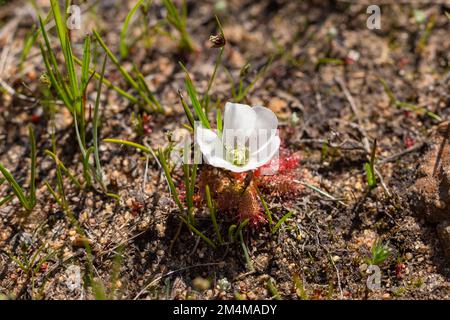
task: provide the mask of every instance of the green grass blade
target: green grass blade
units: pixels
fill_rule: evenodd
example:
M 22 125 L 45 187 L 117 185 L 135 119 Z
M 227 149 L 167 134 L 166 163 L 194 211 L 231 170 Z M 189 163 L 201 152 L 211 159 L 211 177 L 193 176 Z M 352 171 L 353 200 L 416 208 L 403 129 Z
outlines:
M 397 100 L 394 94 L 387 83 L 383 78 L 379 78 L 379 80 L 381 83 L 383 87 L 385 92 L 388 96 L 390 101 L 390 103 L 395 103 L 396 99 Z
M 220 109 L 217 109 L 216 118 L 216 125 L 218 133 L 218 134 L 222 135 L 221 134 L 223 130 L 223 127 L 222 114 Z
M 63 17 L 57 0 L 51 0 L 51 5 L 54 18 L 56 26 L 57 32 L 63 53 L 69 80 L 70 85 L 70 89 L 74 103 L 74 109 L 81 115 L 81 98 L 79 92 L 79 88 L 78 79 L 76 73 L 70 40 L 68 36 L 67 30 L 65 25 L 63 21 Z
M 175 6 L 171 0 L 163 0 L 163 3 L 166 8 L 167 12 L 167 19 L 177 30 L 181 32 L 183 28 L 183 24 L 180 16 Z
M 294 212 L 292 211 L 290 211 L 284 215 L 277 223 L 272 230 L 271 234 L 275 234 L 284 222 L 293 215 Z
M 120 52 L 122 59 L 126 58 L 128 54 L 128 48 L 126 42 L 126 37 L 130 21 L 137 10 L 144 0 L 139 0 L 133 7 L 126 17 L 123 27 L 120 34 Z
M 82 109 L 81 111 L 82 105 L 82 99 L 79 86 L 77 74 L 76 72 L 74 59 L 71 46 L 70 41 L 66 41 L 66 49 L 65 49 L 67 57 L 66 60 L 66 67 L 69 79 L 70 86 L 74 101 L 75 110 L 81 115 Z M 80 121 L 84 122 L 84 118 Z
M 266 214 L 269 222 L 269 225 L 272 226 L 273 224 L 272 213 L 267 204 L 263 196 L 259 190 L 260 189 L 257 189 L 257 193 L 261 201 Z
M 47 72 L 51 72 L 55 74 L 55 78 L 58 85 L 64 90 L 64 94 L 70 99 L 65 99 L 61 97 L 66 104 L 66 100 L 73 100 L 72 96 L 68 89 L 63 77 L 60 72 L 58 67 L 59 65 L 55 55 L 49 41 L 47 32 L 45 29 L 45 23 L 40 16 L 39 19 L 39 23 L 41 32 L 44 39 L 45 46 L 47 50 L 47 55 L 43 53 L 45 52 L 41 47 L 42 56 L 44 59 L 44 63 L 48 53 L 48 55 L 50 58 L 48 61 L 48 66 L 51 62 L 52 70 L 47 66 Z M 72 107 L 72 103 L 70 103 L 70 107 Z
M 193 115 L 188 105 L 185 100 L 180 91 L 178 91 L 179 97 L 184 110 L 190 124 L 191 128 L 194 128 L 195 124 L 194 116 Z
M 250 257 L 249 254 L 247 247 L 245 244 L 243 237 L 242 230 L 238 230 L 238 232 L 240 240 L 241 245 L 244 252 L 244 256 L 248 267 L 250 272 L 253 272 L 254 270 L 253 262 Z
M 122 66 L 118 60 L 112 52 L 107 46 L 100 35 L 99 34 L 96 30 L 93 30 L 93 32 L 94 36 L 100 45 L 108 56 L 111 61 L 115 64 L 119 71 L 128 83 L 135 89 L 139 91 L 140 91 L 139 85 L 137 83 L 131 76 Z
M 90 68 L 91 48 L 91 39 L 89 35 L 88 34 L 85 38 L 84 44 L 83 55 L 82 69 L 81 78 L 81 89 L 83 93 L 86 91 L 86 88 L 88 84 L 90 76 L 90 71 L 89 73 Z
M 214 66 L 213 72 L 208 82 L 207 90 L 206 91 L 203 98 L 202 103 L 203 106 L 206 110 L 207 108 L 206 101 L 210 100 L 209 99 L 209 93 L 214 81 L 219 67 L 221 63 L 224 50 L 224 47 L 221 47 Z M 216 18 L 217 20 L 217 15 Z
M 147 104 L 153 108 L 153 111 L 162 112 L 163 112 L 163 109 L 160 103 L 155 96 L 150 90 L 147 85 L 145 81 L 145 77 L 143 75 L 138 69 L 138 68 L 134 67 L 134 70 L 137 75 L 137 79 L 141 94 Z
M 148 154 L 149 154 L 153 153 L 151 149 L 140 144 L 125 140 L 108 138 L 107 139 L 103 139 L 103 142 L 120 144 L 129 146 L 140 150 Z
M 193 197 L 195 186 L 197 176 L 197 172 L 198 166 L 197 164 L 193 164 L 192 166 L 191 179 L 191 183 L 190 188 L 192 192 L 192 195 Z
M 244 99 L 247 95 L 253 88 L 255 85 L 264 74 L 265 76 L 265 74 L 272 63 L 274 59 L 274 56 L 271 56 L 268 61 L 261 69 L 257 74 L 251 83 L 238 95 L 236 103 Z
M 185 72 L 186 76 L 185 85 L 190 99 L 193 107 L 197 116 L 205 128 L 210 129 L 211 127 L 208 119 L 198 99 L 198 95 L 196 91 L 192 81 L 189 75 L 189 73 L 185 66 L 180 62 L 181 67 L 182 67 Z
M 44 153 L 52 158 L 55 162 L 57 166 L 58 167 L 64 171 L 64 172 L 75 185 L 80 189 L 82 189 L 81 183 L 77 180 L 73 174 L 69 171 L 57 156 L 56 154 L 49 150 L 45 150 Z
M 168 183 L 169 184 L 169 188 L 175 202 L 179 208 L 181 212 L 185 211 L 183 206 L 179 198 L 179 196 L 176 188 L 172 179 L 170 171 L 168 167 L 166 158 L 164 154 L 163 150 L 160 149 L 158 152 L 158 158 L 162 167 Z
M 34 131 L 31 125 L 29 127 L 29 135 L 31 151 L 30 156 L 31 160 L 31 164 L 30 187 L 29 202 L 32 207 L 34 207 L 36 203 L 36 141 Z
M 20 261 L 17 257 L 13 256 L 9 257 L 17 264 L 22 271 L 26 273 L 28 272 L 28 268 L 25 265 L 25 264 Z
M 228 232 L 228 236 L 229 242 L 233 242 L 235 238 L 235 232 L 237 228 L 238 227 L 234 224 L 233 224 L 229 227 Z
M 237 229 L 234 235 L 234 240 L 237 240 L 237 238 L 242 231 L 249 223 L 249 219 L 248 218 L 246 219 L 242 222 L 241 222 L 237 228 Z
M 29 54 L 31 49 L 37 40 L 39 33 L 34 27 L 26 36 L 25 38 L 23 47 L 19 62 L 19 69 L 22 70 L 23 66 L 23 64 L 27 58 Z
M 221 236 L 220 231 L 216 218 L 216 212 L 215 207 L 212 200 L 210 192 L 210 189 L 208 185 L 206 185 L 205 190 L 206 197 L 207 199 L 207 203 L 209 210 L 211 218 L 219 243 L 223 243 L 222 237 Z
M 211 240 L 200 231 L 197 229 L 195 227 L 182 217 L 178 217 L 188 226 L 188 228 L 202 239 L 215 250 L 217 247 Z
M 102 186 L 104 188 L 102 173 L 102 169 L 100 161 L 99 152 L 98 134 L 99 118 L 99 111 L 100 99 L 103 81 L 105 70 L 106 68 L 107 56 L 105 55 L 102 67 L 101 76 L 99 82 L 97 91 L 97 95 L 94 108 L 93 127 L 93 134 L 94 152 L 94 156 L 96 165 L 96 169 L 97 175 L 99 182 Z
M 139 102 L 138 99 L 129 94 L 120 88 L 114 85 L 108 80 L 104 77 L 103 82 L 108 88 L 113 90 L 117 92 L 118 94 L 127 99 L 132 103 L 136 104 Z M 89 68 L 90 76 L 96 77 L 94 78 L 99 79 L 100 79 L 100 74 L 95 71 L 96 70 L 90 69 Z M 82 65 L 82 61 L 78 58 L 74 57 L 75 62 L 79 65 Z
M 190 172 L 189 165 L 185 163 L 182 166 L 183 171 L 183 175 L 185 187 L 186 197 L 186 201 L 188 208 L 188 215 L 191 223 L 195 222 L 194 221 L 193 212 L 194 205 L 193 207 L 193 190 L 189 187 L 191 186 L 190 181 Z
M 370 188 L 374 188 L 376 187 L 376 183 L 374 171 L 373 170 L 369 163 L 365 163 L 364 168 L 365 168 L 366 178 L 367 183 L 369 187 Z
M 55 89 L 60 99 L 61 98 L 62 99 L 64 103 L 71 113 L 73 113 L 73 107 L 72 102 L 67 93 L 65 89 L 61 86 L 53 72 L 53 70 L 50 65 L 50 63 L 47 58 L 46 53 L 42 45 L 40 45 L 41 52 L 46 69 L 51 82 L 52 87 Z
M 56 26 L 59 39 L 60 39 L 61 47 L 64 48 L 66 47 L 66 40 L 67 42 L 66 34 L 66 30 L 61 13 L 58 0 L 50 0 L 53 14 L 55 21 Z
M 0 207 L 5 204 L 9 202 L 14 197 L 13 195 L 9 195 L 4 198 L 0 200 Z
M 366 162 L 364 166 L 366 173 L 366 177 L 369 188 L 373 189 L 377 185 L 375 172 L 374 165 L 376 152 L 377 140 L 374 140 L 374 142 L 373 147 L 371 153 L 370 160 L 367 164 Z
M 17 182 L 10 172 L 1 164 L 0 165 L 0 171 L 9 184 L 13 190 L 14 193 L 24 208 L 29 211 L 33 208 L 32 207 L 27 198 L 25 195 L 24 191 Z

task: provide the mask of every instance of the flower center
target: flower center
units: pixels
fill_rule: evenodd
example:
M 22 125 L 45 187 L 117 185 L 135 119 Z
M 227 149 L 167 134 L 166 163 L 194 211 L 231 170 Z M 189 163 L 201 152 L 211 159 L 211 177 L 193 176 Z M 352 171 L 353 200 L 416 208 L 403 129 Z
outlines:
M 235 148 L 226 148 L 226 160 L 233 164 L 234 165 L 238 166 L 242 166 L 246 165 L 249 161 L 250 156 L 249 158 L 250 153 L 248 148 L 244 147 L 239 147 Z

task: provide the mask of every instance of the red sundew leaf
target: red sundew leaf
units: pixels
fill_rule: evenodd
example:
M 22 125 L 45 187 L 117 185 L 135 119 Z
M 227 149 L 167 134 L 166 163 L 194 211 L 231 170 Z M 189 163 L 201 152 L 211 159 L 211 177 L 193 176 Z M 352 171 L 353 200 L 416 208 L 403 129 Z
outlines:
M 404 275 L 403 274 L 404 270 L 406 269 L 406 265 L 402 263 L 397 263 L 396 268 L 396 275 L 397 279 L 402 279 Z
M 233 172 L 232 171 L 231 176 L 237 180 L 237 182 L 242 182 L 244 181 L 246 176 L 247 176 L 247 173 L 245 172 L 241 173 L 237 173 Z
M 275 158 L 263 166 L 255 170 L 254 174 L 257 177 L 262 175 L 262 172 L 266 171 L 273 172 L 277 174 L 281 174 L 291 170 L 297 169 L 300 164 L 300 158 L 299 154 L 288 154 L 288 151 L 283 150 L 278 158 Z
M 414 139 L 408 136 L 404 139 L 404 143 L 407 149 L 408 148 L 412 148 L 410 147 L 414 146 L 415 142 Z
M 249 218 L 249 225 L 254 226 L 267 223 L 266 219 L 255 188 L 253 185 L 250 185 L 244 193 L 240 195 L 238 199 L 237 206 L 239 221 L 242 222 Z
M 345 64 L 350 65 L 354 64 L 355 62 L 355 60 L 349 57 L 346 57 L 344 60 Z
M 37 114 L 33 114 L 31 117 L 31 120 L 34 124 L 38 124 L 40 122 L 41 118 L 41 116 Z
M 147 114 L 144 114 L 142 117 L 143 130 L 145 135 L 148 135 L 152 133 L 152 128 L 150 124 L 151 120 L 151 116 Z

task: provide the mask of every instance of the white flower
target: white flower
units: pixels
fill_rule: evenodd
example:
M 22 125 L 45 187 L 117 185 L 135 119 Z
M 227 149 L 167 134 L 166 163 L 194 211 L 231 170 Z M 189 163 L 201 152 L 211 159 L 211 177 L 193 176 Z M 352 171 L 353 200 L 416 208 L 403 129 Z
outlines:
M 209 164 L 213 166 L 223 168 L 235 172 L 243 172 L 255 169 L 262 166 L 267 163 L 277 154 L 280 144 L 280 139 L 277 134 L 278 120 L 276 116 L 270 109 L 260 106 L 251 107 L 247 105 L 227 102 L 225 106 L 223 130 L 220 134 L 216 132 L 198 125 L 196 129 L 196 140 L 204 157 Z

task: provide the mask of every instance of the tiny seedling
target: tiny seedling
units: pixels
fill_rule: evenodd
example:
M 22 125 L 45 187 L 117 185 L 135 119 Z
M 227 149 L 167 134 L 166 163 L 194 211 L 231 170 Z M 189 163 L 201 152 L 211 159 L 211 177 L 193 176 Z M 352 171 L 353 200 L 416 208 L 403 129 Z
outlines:
M 383 263 L 391 254 L 391 250 L 388 245 L 388 244 L 383 243 L 379 238 L 373 245 L 371 251 L 371 257 L 366 261 L 371 265 L 379 265 Z
M 374 166 L 376 151 L 377 141 L 375 138 L 369 162 L 366 162 L 364 168 L 365 168 L 366 176 L 367 183 L 370 190 L 376 188 L 377 184 L 375 170 Z
M 122 245 L 116 250 L 116 254 L 112 262 L 112 271 L 111 271 L 109 283 L 105 283 L 101 278 L 94 278 L 90 274 L 89 279 L 94 294 L 95 300 L 113 300 L 117 298 L 117 286 L 123 261 L 123 256 L 124 246 Z M 89 268 L 93 268 L 92 264 Z
M 267 288 L 271 295 L 272 295 L 273 299 L 278 300 L 282 300 L 282 299 L 275 285 L 274 279 L 270 278 L 267 283 Z
M 34 299 L 39 298 L 35 296 L 36 275 L 40 272 L 42 267 L 52 256 L 56 254 L 56 250 L 47 254 L 42 257 L 40 257 L 43 249 L 46 247 L 43 245 L 35 251 L 30 257 L 26 256 L 18 257 L 10 257 L 19 267 L 25 274 L 27 278 L 27 282 L 31 280 L 31 293 Z M 45 284 L 45 278 L 44 281 Z
M 299 299 L 304 300 L 309 300 L 309 297 L 304 287 L 304 283 L 303 282 L 298 274 L 294 274 L 293 279 L 296 293 Z
M 263 196 L 259 190 L 257 188 L 257 192 L 262 204 L 266 214 L 271 230 L 271 234 L 275 234 L 279 230 L 283 223 L 285 223 L 294 213 L 294 211 L 289 211 L 273 226 L 274 221 L 273 220 L 273 214 L 271 210 L 269 208 Z

